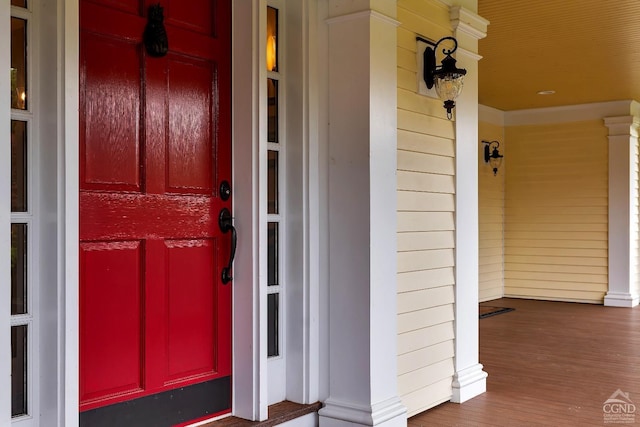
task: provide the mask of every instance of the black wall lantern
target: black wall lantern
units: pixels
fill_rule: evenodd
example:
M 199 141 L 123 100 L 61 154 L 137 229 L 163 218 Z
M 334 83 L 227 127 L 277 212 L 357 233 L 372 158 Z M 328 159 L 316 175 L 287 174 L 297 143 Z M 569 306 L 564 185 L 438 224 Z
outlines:
M 482 143 L 486 144 L 484 148 L 484 159 L 485 163 L 489 163 L 493 171 L 495 177 L 501 164 L 504 155 L 500 154 L 498 150 L 500 144 L 497 140 L 491 141 L 482 140 Z
M 457 68 L 455 59 L 451 56 L 457 49 L 458 45 L 457 40 L 453 37 L 444 37 L 435 43 L 421 37 L 417 37 L 416 39 L 434 47 L 427 47 L 424 52 L 423 59 L 423 77 L 428 89 L 431 89 L 434 85 L 439 98 L 444 101 L 444 107 L 447 112 L 447 117 L 450 121 L 452 117 L 452 110 L 455 106 L 455 100 L 462 91 L 463 83 L 463 79 L 466 74 L 466 70 Z M 436 63 L 436 51 L 438 47 L 443 41 L 453 41 L 453 48 L 449 49 L 443 48 L 441 52 L 445 55 L 439 67 Z

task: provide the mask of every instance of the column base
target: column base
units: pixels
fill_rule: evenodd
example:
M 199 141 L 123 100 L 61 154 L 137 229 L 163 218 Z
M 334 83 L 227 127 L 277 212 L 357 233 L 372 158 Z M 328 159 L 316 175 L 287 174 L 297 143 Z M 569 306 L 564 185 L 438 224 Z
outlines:
M 627 293 L 608 292 L 604 299 L 604 306 L 621 307 L 625 307 L 629 308 L 637 306 L 640 302 L 640 296 Z
M 486 392 L 486 379 L 489 375 L 481 369 L 483 369 L 483 365 L 478 363 L 478 364 L 465 369 L 455 374 L 453 382 L 453 395 L 451 401 L 455 403 L 462 403 Z
M 399 398 L 395 398 L 375 404 L 369 407 L 355 405 L 348 403 L 335 401 L 330 398 L 325 401 L 325 405 L 319 412 L 319 426 L 324 427 L 370 426 L 399 427 L 406 427 L 407 419 L 406 409 L 402 404 Z

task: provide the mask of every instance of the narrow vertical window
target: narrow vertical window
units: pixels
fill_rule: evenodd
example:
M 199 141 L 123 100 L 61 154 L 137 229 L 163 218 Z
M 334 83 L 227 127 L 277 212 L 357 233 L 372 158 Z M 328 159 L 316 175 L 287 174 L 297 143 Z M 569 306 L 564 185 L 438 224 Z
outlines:
M 30 127 L 33 122 L 33 107 L 29 89 L 31 63 L 30 42 L 29 38 L 32 21 L 32 12 L 27 9 L 28 0 L 11 0 L 10 37 L 10 106 L 11 110 L 10 125 L 10 197 L 11 215 L 10 260 L 11 270 L 10 283 L 5 283 L 10 289 L 10 301 L 3 302 L 10 305 L 11 325 L 11 414 L 17 424 L 32 425 L 25 420 L 38 411 L 30 397 L 29 390 L 36 390 L 37 370 L 34 366 L 33 355 L 37 354 L 37 345 L 34 324 L 34 289 L 32 275 L 29 271 L 32 262 L 34 211 L 29 200 L 34 171 L 30 166 L 29 156 L 33 137 L 30 133 Z
M 278 254 L 279 242 L 279 224 L 276 222 L 268 222 L 268 247 L 267 256 L 268 260 L 267 265 L 268 275 L 268 286 L 275 286 L 279 285 L 279 264 L 278 266 L 279 258 Z
M 271 78 L 267 79 L 267 124 L 268 130 L 267 132 L 268 142 L 273 143 L 278 143 L 278 80 Z
M 11 24 L 11 108 L 25 110 L 27 106 L 27 21 L 23 19 L 11 17 Z
M 268 305 L 268 317 L 267 322 L 268 324 L 267 329 L 268 335 L 267 339 L 268 357 L 279 356 L 279 350 L 279 294 L 275 293 L 276 294 L 269 294 L 267 303 Z
M 26 224 L 11 224 L 11 315 L 27 314 L 27 231 Z
M 12 120 L 11 124 L 11 208 L 12 212 L 27 212 L 27 140 L 26 121 Z
M 11 329 L 11 376 L 12 397 L 11 401 L 12 413 L 12 417 L 15 417 L 27 414 L 27 328 L 24 324 L 20 326 L 13 326 Z
M 280 33 L 279 22 L 279 9 L 271 6 L 267 6 L 266 23 L 266 50 L 265 54 L 267 71 L 266 88 L 266 98 L 267 186 L 267 242 L 266 246 L 267 258 L 267 314 L 268 320 L 267 329 L 267 356 L 274 359 L 278 356 L 283 356 L 281 336 L 282 312 L 280 303 L 283 299 L 284 286 L 282 274 L 284 270 L 281 257 L 284 228 L 283 224 L 284 214 L 283 197 L 281 184 L 283 180 L 283 163 L 285 135 L 281 131 L 281 121 L 283 117 L 281 98 L 283 85 L 283 72 L 282 53 L 279 47 Z
M 278 52 L 277 45 L 278 23 L 278 9 L 271 7 L 267 7 L 267 19 L 266 62 L 268 71 L 278 71 Z
M 267 200 L 268 206 L 267 206 L 269 214 L 278 214 L 278 198 L 279 182 L 278 178 L 279 162 L 279 151 L 268 150 L 268 182 L 267 189 L 268 193 Z

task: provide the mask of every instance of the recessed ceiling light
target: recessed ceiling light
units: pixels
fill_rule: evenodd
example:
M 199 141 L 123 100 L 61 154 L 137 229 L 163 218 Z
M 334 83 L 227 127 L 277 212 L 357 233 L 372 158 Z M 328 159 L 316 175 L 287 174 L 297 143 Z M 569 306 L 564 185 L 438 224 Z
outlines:
M 539 95 L 551 95 L 556 93 L 555 90 L 543 90 L 536 93 Z

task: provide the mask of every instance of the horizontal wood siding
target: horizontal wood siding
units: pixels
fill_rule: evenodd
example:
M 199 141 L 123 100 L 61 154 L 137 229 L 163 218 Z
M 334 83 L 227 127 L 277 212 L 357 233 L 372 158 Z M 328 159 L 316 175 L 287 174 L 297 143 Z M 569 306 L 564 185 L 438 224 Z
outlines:
M 479 298 L 481 302 L 503 297 L 504 293 L 504 215 L 505 181 L 505 169 L 507 165 L 506 157 L 495 176 L 490 165 L 484 162 L 484 145 L 479 141 L 479 190 Z M 484 122 L 479 122 L 479 139 L 491 141 L 496 140 L 500 143 L 500 153 L 506 156 L 506 147 L 504 136 L 504 127 Z
M 508 148 L 506 175 L 505 220 L 505 296 L 541 299 L 601 303 L 608 288 L 608 147 L 607 130 L 601 120 L 548 125 L 506 127 L 505 132 Z
M 398 252 L 398 383 L 399 393 L 411 416 L 450 399 L 452 394 L 454 343 L 454 243 L 455 185 L 454 132 L 453 123 L 448 121 L 440 100 L 417 94 L 417 69 L 416 34 L 437 39 L 449 32 L 449 9 L 437 0 L 399 0 L 398 5 L 398 20 L 402 23 L 398 30 Z

